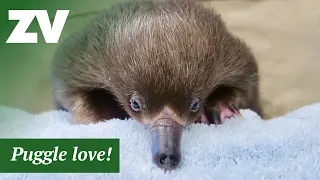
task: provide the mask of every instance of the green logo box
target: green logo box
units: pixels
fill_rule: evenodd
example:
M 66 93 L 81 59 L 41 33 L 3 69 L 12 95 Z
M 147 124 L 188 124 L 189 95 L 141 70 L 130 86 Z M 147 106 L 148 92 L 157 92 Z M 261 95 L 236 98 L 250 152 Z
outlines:
M 0 139 L 0 173 L 120 173 L 120 156 L 119 139 Z

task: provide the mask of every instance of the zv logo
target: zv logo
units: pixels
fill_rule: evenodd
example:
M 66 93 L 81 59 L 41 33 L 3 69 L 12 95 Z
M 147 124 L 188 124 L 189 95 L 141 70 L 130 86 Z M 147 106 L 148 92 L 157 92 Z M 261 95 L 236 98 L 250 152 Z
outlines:
M 37 33 L 28 33 L 26 32 L 32 21 L 36 17 L 44 37 L 46 43 L 57 43 L 59 39 L 66 20 L 70 10 L 57 10 L 52 27 L 50 21 L 48 14 L 46 10 L 9 10 L 9 20 L 19 20 L 19 21 L 11 34 L 5 43 L 37 43 L 38 39 Z

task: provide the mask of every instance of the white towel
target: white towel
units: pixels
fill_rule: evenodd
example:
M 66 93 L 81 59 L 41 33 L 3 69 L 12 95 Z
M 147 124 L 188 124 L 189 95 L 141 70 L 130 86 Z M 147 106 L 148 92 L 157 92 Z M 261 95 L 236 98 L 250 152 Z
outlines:
M 136 121 L 130 119 L 123 121 L 116 119 L 89 125 L 76 125 L 68 113 L 60 111 L 50 111 L 35 115 L 17 109 L 4 106 L 0 107 L 0 138 L 7 138 L 90 138 L 120 138 L 120 173 L 113 174 L 101 173 L 76 174 L 70 173 L 12 173 L 0 174 L 0 180 L 52 180 L 63 180 L 67 179 L 82 180 L 92 179 L 97 180 L 123 179 L 128 180 L 134 179 L 139 180 L 167 179 L 174 180 L 192 179 L 233 180 L 276 180 L 280 179 L 291 180 L 320 180 L 320 103 L 303 107 L 280 117 L 265 122 L 255 113 L 249 110 L 240 110 L 246 120 L 232 118 L 219 126 L 211 126 L 199 124 L 195 124 L 184 130 L 181 143 L 182 161 L 179 169 L 170 173 L 165 173 L 154 165 L 151 158 L 151 137 L 146 129 Z

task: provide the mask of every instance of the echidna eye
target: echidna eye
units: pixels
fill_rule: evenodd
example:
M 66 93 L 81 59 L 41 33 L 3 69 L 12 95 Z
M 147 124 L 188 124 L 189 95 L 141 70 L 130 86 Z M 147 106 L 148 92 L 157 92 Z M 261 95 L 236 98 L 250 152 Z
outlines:
M 131 107 L 134 111 L 140 111 L 141 109 L 141 105 L 142 107 L 141 103 L 142 102 L 138 99 L 134 97 L 133 98 L 132 97 L 130 101 Z
M 190 109 L 190 111 L 195 112 L 199 110 L 200 108 L 200 103 L 199 99 L 195 99 L 191 104 Z

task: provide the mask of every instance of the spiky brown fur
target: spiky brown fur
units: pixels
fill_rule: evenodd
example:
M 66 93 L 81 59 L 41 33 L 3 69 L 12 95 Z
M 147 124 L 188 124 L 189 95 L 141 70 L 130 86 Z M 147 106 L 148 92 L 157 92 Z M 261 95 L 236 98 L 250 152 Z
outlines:
M 219 15 L 214 11 L 195 4 L 191 1 L 175 0 L 165 0 L 163 1 L 133 1 L 120 4 L 100 14 L 98 18 L 83 30 L 67 38 L 60 46 L 54 58 L 52 66 L 52 79 L 54 96 L 58 107 L 62 107 L 71 112 L 79 123 L 87 123 L 114 118 L 121 118 L 132 117 L 141 122 L 145 123 L 159 112 L 166 105 L 172 108 L 182 121 L 186 124 L 194 122 L 206 109 L 215 106 L 216 102 L 233 103 L 241 109 L 250 108 L 262 116 L 262 111 L 259 104 L 259 82 L 258 69 L 254 56 L 248 47 L 239 39 L 230 33 Z M 142 99 L 144 106 L 141 112 L 132 111 L 129 103 L 131 96 L 137 92 Z M 201 103 L 200 111 L 193 113 L 188 110 L 193 98 L 199 98 Z

